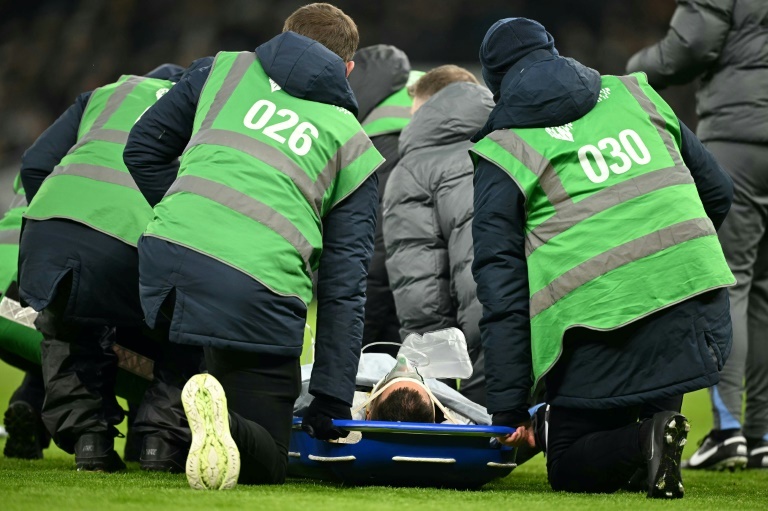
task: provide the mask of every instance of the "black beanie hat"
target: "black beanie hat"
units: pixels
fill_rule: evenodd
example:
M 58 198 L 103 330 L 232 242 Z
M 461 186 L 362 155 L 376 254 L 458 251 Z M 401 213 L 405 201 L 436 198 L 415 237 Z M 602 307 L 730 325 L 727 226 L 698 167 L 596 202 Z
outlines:
M 512 66 L 527 55 L 536 50 L 548 50 L 554 55 L 558 55 L 553 38 L 540 23 L 526 18 L 507 18 L 498 21 L 488 30 L 481 45 L 479 55 L 484 81 L 496 98 L 498 96 L 502 80 Z

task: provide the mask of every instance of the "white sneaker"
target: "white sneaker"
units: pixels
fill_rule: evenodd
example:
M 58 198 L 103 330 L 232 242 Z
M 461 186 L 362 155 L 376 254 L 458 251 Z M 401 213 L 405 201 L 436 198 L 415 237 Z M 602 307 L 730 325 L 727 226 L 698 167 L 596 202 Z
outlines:
M 182 401 L 192 435 L 192 441 L 186 464 L 186 473 L 189 484 L 194 489 L 210 489 L 221 490 L 235 487 L 238 479 L 240 467 L 240 457 L 238 449 L 230 434 L 226 397 L 222 385 L 210 374 L 199 374 L 192 377 L 186 384 L 182 392 Z

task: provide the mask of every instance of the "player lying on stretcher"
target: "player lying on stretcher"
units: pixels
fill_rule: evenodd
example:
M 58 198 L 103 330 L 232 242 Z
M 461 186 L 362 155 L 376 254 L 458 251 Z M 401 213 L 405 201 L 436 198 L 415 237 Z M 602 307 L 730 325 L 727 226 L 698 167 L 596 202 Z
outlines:
M 463 335 L 458 329 L 448 329 L 406 339 L 396 359 L 387 354 L 373 353 L 362 353 L 356 379 L 357 388 L 352 409 L 352 419 L 397 422 L 451 423 L 462 424 L 491 424 L 491 418 L 484 407 L 473 402 L 435 378 L 469 378 L 472 369 Z M 312 364 L 302 366 L 302 391 L 294 407 L 294 415 L 301 416 L 313 398 L 308 393 Z

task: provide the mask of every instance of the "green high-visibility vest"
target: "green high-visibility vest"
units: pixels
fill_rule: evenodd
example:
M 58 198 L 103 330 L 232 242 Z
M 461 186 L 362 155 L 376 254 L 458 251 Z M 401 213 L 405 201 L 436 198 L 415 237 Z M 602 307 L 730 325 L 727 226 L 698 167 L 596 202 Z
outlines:
M 191 139 L 183 154 L 178 178 L 155 209 L 155 217 L 145 234 L 180 244 L 232 266 L 260 282 L 277 294 L 298 297 L 308 304 L 312 297 L 312 272 L 317 269 L 322 248 L 322 218 L 369 177 L 383 161 L 353 114 L 343 108 L 292 97 L 266 75 L 254 52 L 222 52 L 217 55 L 199 100 Z
M 152 209 L 143 197 L 123 162 L 123 151 L 131 128 L 144 112 L 169 90 L 174 82 L 125 74 L 115 83 L 98 88 L 91 94 L 80 123 L 77 142 L 44 182 L 26 212 L 25 217 L 36 220 L 58 218 L 76 221 L 135 246 L 139 237 L 153 216 Z
M 537 382 L 560 357 L 564 332 L 574 326 L 609 331 L 712 289 L 734 284 L 713 226 L 705 212 L 692 177 L 680 156 L 681 130 L 674 112 L 648 84 L 644 74 L 627 76 L 603 76 L 598 105 L 582 118 L 561 127 L 499 130 L 488 135 L 470 151 L 474 160 L 485 159 L 506 170 L 526 196 L 526 252 L 529 278 L 531 341 L 534 376 Z
M 19 241 L 22 218 L 27 206 L 26 196 L 20 181 L 20 176 L 17 176 L 14 183 L 14 190 L 15 194 L 8 209 L 0 221 L 0 295 L 2 295 L 11 283 L 16 279 L 18 263 Z
M 35 363 L 40 363 L 40 343 L 43 337 L 37 330 L 21 323 L 15 315 L 20 307 L 17 301 L 7 296 L 7 291 L 17 278 L 20 229 L 22 224 L 22 217 L 27 205 L 25 193 L 21 185 L 20 176 L 17 175 L 14 184 L 14 196 L 8 210 L 0 221 L 0 346 L 3 350 L 23 357 Z
M 410 121 L 411 117 L 411 109 L 413 100 L 408 93 L 407 88 L 425 73 L 420 71 L 411 71 L 406 86 L 388 97 L 375 107 L 366 117 L 361 123 L 367 135 L 371 137 L 401 132 Z

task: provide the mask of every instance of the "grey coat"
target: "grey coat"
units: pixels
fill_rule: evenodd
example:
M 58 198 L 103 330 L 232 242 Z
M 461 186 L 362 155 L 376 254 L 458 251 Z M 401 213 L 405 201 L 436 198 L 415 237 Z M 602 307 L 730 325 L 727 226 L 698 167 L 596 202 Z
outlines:
M 661 41 L 635 54 L 627 64 L 628 72 L 643 71 L 647 73 L 650 84 L 657 88 L 689 82 L 701 76 L 701 86 L 697 96 L 697 112 L 700 118 L 697 134 L 704 142 L 716 140 L 763 144 L 768 143 L 768 0 L 678 0 L 678 6 L 672 18 L 669 32 Z
M 399 145 L 401 160 L 393 171 L 384 194 L 384 216 L 383 229 L 387 255 L 386 264 L 401 326 L 401 338 L 412 332 L 422 333 L 449 327 L 459 327 L 466 336 L 470 355 L 476 368 L 481 349 L 478 323 L 482 315 L 471 270 L 473 255 L 471 224 L 473 209 L 473 166 L 467 150 L 473 145 L 468 140 L 485 122 L 493 106 L 492 94 L 483 86 L 464 82 L 451 84 L 430 98 L 415 114 L 401 135 Z M 481 396 L 466 394 L 474 400 L 484 402 L 484 389 Z

